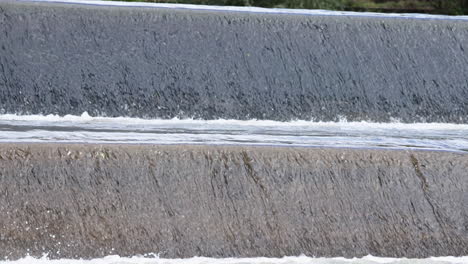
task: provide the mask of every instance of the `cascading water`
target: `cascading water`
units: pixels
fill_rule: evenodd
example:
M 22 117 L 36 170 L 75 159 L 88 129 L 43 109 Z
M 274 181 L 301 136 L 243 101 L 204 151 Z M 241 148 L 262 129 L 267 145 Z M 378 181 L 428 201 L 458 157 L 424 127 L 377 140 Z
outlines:
M 236 12 L 168 8 L 101 6 L 68 4 L 5 2 L 0 11 L 0 66 L 0 109 L 5 114 L 65 114 L 81 115 L 84 111 L 93 116 L 156 118 L 231 119 L 246 120 L 253 119 L 287 121 L 293 120 L 338 121 L 344 118 L 349 121 L 387 122 L 396 119 L 407 123 L 422 122 L 467 123 L 468 99 L 468 19 L 460 16 L 459 20 L 428 16 L 405 17 L 330 15 L 314 12 L 298 14 Z
M 467 263 L 468 247 L 468 78 L 468 17 L 382 14 L 299 10 L 91 1 L 8 1 L 0 1 L 0 258 L 12 259 L 14 263 L 289 263 Z M 270 257 L 297 256 L 304 254 L 308 256 L 277 259 Z

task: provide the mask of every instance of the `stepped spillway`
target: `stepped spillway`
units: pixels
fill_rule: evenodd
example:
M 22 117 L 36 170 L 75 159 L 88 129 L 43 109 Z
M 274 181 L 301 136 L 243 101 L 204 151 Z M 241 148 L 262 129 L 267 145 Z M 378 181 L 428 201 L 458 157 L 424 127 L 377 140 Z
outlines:
M 164 258 L 217 257 L 276 257 L 302 255 L 322 257 L 359 257 L 366 256 L 426 258 L 432 256 L 468 256 L 468 137 L 468 17 L 393 15 L 341 12 L 155 4 L 90 1 L 4 1 L 0 4 L 0 258 L 29 260 L 47 253 L 50 258 L 94 258 L 109 255 L 133 256 L 152 252 Z M 367 257 L 361 261 L 384 261 Z M 296 261 L 317 261 L 304 257 Z M 247 260 L 253 264 L 263 259 Z

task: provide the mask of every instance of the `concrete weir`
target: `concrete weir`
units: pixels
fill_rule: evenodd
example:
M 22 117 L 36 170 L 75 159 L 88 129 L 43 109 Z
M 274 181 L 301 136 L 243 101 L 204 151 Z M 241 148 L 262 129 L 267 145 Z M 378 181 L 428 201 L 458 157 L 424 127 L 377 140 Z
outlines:
M 432 151 L 261 147 L 166 145 L 122 145 L 0 144 L 0 257 L 17 258 L 28 254 L 37 256 L 87 258 L 112 254 L 133 255 L 154 252 L 163 257 L 189 257 L 196 256 L 231 257 L 296 255 L 357 257 L 370 254 L 379 256 L 420 257 L 454 255 L 468 255 L 468 154 Z
M 16 259 L 28 255 L 58 258 L 91 258 L 113 254 L 130 256 L 152 252 L 170 258 L 201 256 L 212 257 L 275 257 L 296 255 L 357 257 L 367 255 L 399 257 L 459 256 L 468 254 L 468 154 L 455 152 L 402 150 L 208 145 L 131 145 L 0 143 L 0 258 Z M 385 122 L 395 119 L 406 122 L 468 123 L 468 18 L 333 15 L 268 11 L 264 13 L 218 10 L 162 8 L 155 5 L 127 7 L 5 0 L 0 2 L 0 114 L 36 114 L 81 115 L 84 111 L 93 116 L 155 118 L 235 119 L 335 121 L 339 120 Z M 23 129 L 43 129 L 48 127 L 19 127 Z
M 395 118 L 405 122 L 435 122 L 468 123 L 468 18 L 408 16 L 330 15 L 318 12 L 313 14 L 264 13 L 218 10 L 191 10 L 153 6 L 137 7 L 105 6 L 0 0 L 0 113 L 80 115 L 86 111 L 91 115 L 143 117 L 147 118 L 258 119 L 287 121 L 296 119 L 328 121 L 347 120 L 385 122 Z

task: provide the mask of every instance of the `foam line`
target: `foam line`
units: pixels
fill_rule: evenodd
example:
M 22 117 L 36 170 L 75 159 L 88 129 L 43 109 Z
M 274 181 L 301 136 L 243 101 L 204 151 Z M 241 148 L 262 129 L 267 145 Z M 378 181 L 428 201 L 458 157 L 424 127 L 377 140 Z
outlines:
M 92 5 L 99 6 L 135 7 L 158 8 L 174 9 L 195 10 L 209 11 L 228 12 L 256 13 L 259 14 L 278 14 L 301 15 L 324 16 L 341 16 L 364 17 L 387 18 L 420 19 L 443 20 L 468 20 L 468 16 L 459 16 L 437 15 L 428 14 L 406 13 L 388 13 L 366 12 L 336 11 L 313 9 L 314 10 L 304 9 L 295 9 L 273 8 L 250 7 L 230 6 L 199 5 L 189 4 L 154 3 L 136 2 L 103 1 L 95 0 L 23 0 L 18 1 L 39 2 Z

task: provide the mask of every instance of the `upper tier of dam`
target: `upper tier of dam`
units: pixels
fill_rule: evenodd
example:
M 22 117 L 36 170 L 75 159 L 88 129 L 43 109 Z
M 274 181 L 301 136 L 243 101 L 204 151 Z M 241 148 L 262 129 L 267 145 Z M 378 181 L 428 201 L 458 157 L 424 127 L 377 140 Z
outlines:
M 86 111 L 92 116 L 155 118 L 236 119 L 338 121 L 336 120 L 387 122 L 395 119 L 406 122 L 468 123 L 468 17 L 412 15 L 385 15 L 360 13 L 273 9 L 155 4 L 113 3 L 93 1 L 58 2 L 54 1 L 1 1 L 0 9 L 0 114 L 38 114 L 79 115 Z

